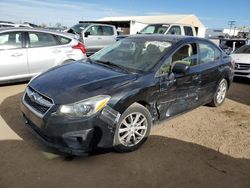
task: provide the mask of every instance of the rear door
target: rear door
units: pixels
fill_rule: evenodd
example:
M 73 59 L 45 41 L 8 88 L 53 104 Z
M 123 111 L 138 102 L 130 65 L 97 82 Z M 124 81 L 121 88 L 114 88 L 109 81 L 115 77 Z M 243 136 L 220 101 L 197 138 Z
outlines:
M 199 68 L 201 72 L 201 94 L 203 102 L 203 103 L 210 102 L 213 97 L 214 93 L 216 89 L 217 83 L 220 77 L 220 66 L 222 66 L 221 61 L 221 53 L 219 49 L 215 46 L 214 45 L 204 41 L 197 42 L 198 50 Z
M 23 32 L 19 31 L 15 31 L 17 32 L 11 32 L 1 33 L 0 36 L 0 81 L 3 80 L 8 80 L 29 77 L 29 71 L 27 61 L 27 51 L 25 47 L 24 40 L 24 36 Z
M 61 51 L 61 49 L 56 46 L 60 43 L 59 42 L 54 35 L 48 33 L 40 32 L 28 32 L 29 47 L 27 51 L 28 53 L 28 61 L 30 73 L 32 75 L 36 75 L 34 74 L 40 73 L 58 64 L 57 60 L 60 55 Z
M 175 53 L 166 60 L 158 72 L 158 76 L 157 76 L 160 80 L 160 92 L 159 92 L 157 104 L 161 119 L 167 118 L 188 110 L 198 106 L 200 97 L 200 90 L 201 78 L 200 73 L 198 68 L 197 70 L 197 48 L 195 43 L 190 43 L 184 45 L 178 49 Z M 180 75 L 172 73 L 171 70 L 175 63 L 181 63 L 188 64 L 190 67 L 189 71 L 184 75 Z

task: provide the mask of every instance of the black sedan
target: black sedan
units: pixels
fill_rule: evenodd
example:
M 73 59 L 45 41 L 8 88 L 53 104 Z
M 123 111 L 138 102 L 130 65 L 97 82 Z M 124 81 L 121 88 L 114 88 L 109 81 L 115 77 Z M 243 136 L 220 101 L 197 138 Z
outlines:
M 31 80 L 27 87 L 22 100 L 21 109 L 26 122 L 47 145 L 61 151 L 75 155 L 89 154 L 96 149 L 103 148 L 113 148 L 119 152 L 133 151 L 143 144 L 149 135 L 152 123 L 172 117 L 202 105 L 209 104 L 213 106 L 219 106 L 224 102 L 226 94 L 233 77 L 233 66 L 230 57 L 219 48 L 208 40 L 191 37 L 152 35 L 135 35 L 119 41 L 91 56 L 86 62 L 80 61 L 51 69 Z

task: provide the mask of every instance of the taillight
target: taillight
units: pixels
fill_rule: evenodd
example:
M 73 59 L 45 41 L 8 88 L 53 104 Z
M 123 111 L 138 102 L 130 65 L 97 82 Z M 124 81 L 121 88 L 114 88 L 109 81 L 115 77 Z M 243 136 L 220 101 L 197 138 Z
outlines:
M 86 54 L 87 51 L 85 47 L 82 43 L 79 42 L 79 43 L 71 48 L 76 49 L 77 49 L 81 50 L 83 54 Z

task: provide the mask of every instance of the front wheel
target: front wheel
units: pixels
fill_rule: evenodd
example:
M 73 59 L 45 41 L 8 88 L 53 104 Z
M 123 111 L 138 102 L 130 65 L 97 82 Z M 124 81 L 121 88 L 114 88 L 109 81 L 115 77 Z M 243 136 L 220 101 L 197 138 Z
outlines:
M 118 152 L 129 152 L 135 150 L 141 146 L 146 140 L 149 134 L 151 129 L 152 121 L 150 113 L 147 108 L 137 103 L 134 103 L 123 113 L 117 126 L 114 138 L 113 145 L 114 149 Z
M 228 83 L 226 79 L 222 79 L 219 83 L 217 87 L 216 91 L 214 95 L 214 97 L 210 104 L 212 106 L 216 107 L 222 105 L 225 100 L 228 88 Z

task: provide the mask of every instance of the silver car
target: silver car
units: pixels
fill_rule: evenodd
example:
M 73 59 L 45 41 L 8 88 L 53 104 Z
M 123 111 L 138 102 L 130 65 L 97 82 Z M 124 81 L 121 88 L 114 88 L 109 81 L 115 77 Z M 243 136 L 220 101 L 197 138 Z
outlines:
M 232 53 L 231 56 L 235 63 L 235 69 L 234 76 L 237 77 L 244 77 L 250 79 L 250 45 L 244 45 Z
M 5 28 L 0 30 L 0 83 L 7 83 L 15 81 L 26 80 L 52 67 L 63 64 L 86 58 L 86 50 L 83 44 L 78 41 L 73 35 L 66 33 L 50 31 L 42 29 L 26 28 Z

